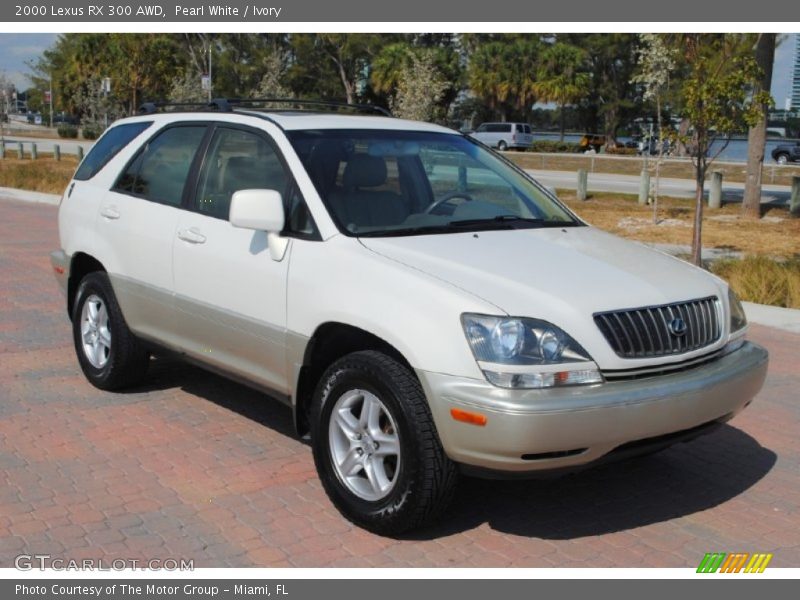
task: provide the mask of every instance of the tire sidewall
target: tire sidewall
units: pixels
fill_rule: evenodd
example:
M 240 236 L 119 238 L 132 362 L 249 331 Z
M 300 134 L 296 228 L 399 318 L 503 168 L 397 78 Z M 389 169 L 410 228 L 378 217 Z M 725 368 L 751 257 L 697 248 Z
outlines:
M 395 390 L 391 379 L 383 379 L 384 375 L 367 366 L 365 361 L 353 359 L 338 367 L 330 369 L 324 374 L 315 396 L 312 434 L 314 457 L 321 480 L 329 494 L 340 509 L 350 519 L 368 526 L 372 522 L 385 522 L 397 517 L 412 499 L 419 467 L 419 461 L 416 455 L 417 437 L 410 421 L 413 419 Z M 389 495 L 378 501 L 367 501 L 353 494 L 340 479 L 333 464 L 329 440 L 329 425 L 334 405 L 345 392 L 354 389 L 362 389 L 376 395 L 388 410 L 398 430 L 400 442 L 400 467 L 395 484 Z
M 111 304 L 110 288 L 104 275 L 99 273 L 91 273 L 82 280 L 76 293 L 72 317 L 73 340 L 78 361 L 85 375 L 93 384 L 101 386 L 110 376 L 116 358 L 118 341 L 120 333 L 118 320 Z M 84 352 L 81 333 L 81 319 L 83 307 L 87 299 L 93 295 L 98 296 L 105 305 L 108 316 L 109 329 L 111 336 L 111 345 L 108 359 L 101 369 L 91 364 Z

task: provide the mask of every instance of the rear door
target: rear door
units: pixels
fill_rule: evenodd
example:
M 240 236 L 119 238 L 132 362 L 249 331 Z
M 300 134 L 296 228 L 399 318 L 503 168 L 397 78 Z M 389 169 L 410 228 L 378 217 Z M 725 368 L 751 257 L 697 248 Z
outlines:
M 227 123 L 215 125 L 204 159 L 198 170 L 190 211 L 182 213 L 173 236 L 174 278 L 175 299 L 182 347 L 190 355 L 219 368 L 280 392 L 287 391 L 286 358 L 286 284 L 291 247 L 279 262 L 270 257 L 267 232 L 235 228 L 228 219 L 232 193 L 244 189 L 274 189 L 287 198 L 294 192 L 294 184 L 277 148 L 266 132 Z
M 116 182 L 100 203 L 97 225 L 98 235 L 106 241 L 107 250 L 102 253 L 111 282 L 129 327 L 140 336 L 174 346 L 176 333 L 172 299 L 173 276 L 172 267 L 172 245 L 179 217 L 183 209 L 187 178 L 197 157 L 207 131 L 206 123 L 184 123 L 167 126 L 154 135 L 129 162 Z

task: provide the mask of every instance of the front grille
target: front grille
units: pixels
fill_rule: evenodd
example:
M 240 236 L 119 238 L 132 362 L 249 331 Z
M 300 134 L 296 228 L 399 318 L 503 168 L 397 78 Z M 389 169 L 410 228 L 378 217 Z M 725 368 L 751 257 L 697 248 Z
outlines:
M 706 347 L 719 339 L 721 334 L 720 322 L 718 314 L 718 301 L 715 296 L 701 299 L 658 306 L 598 313 L 594 315 L 595 322 L 616 354 L 623 358 L 646 358 L 681 354 Z M 669 325 L 679 318 L 685 325 L 685 333 L 677 336 Z

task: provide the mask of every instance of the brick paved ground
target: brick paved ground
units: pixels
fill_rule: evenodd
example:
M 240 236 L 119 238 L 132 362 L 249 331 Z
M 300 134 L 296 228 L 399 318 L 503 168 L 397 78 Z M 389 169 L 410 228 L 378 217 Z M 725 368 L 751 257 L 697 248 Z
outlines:
M 85 382 L 76 365 L 62 299 L 50 272 L 47 253 L 56 246 L 55 208 L 0 200 L 0 567 L 12 566 L 16 554 L 42 552 L 61 558 L 192 558 L 198 566 L 695 566 L 706 551 L 774 551 L 773 567 L 800 565 L 800 453 L 799 336 L 754 325 L 751 336 L 772 351 L 768 385 L 749 410 L 714 434 L 657 455 L 555 480 L 505 483 L 465 480 L 447 518 L 437 527 L 402 540 L 384 539 L 354 528 L 331 507 L 317 479 L 308 446 L 293 437 L 289 413 L 275 402 L 234 383 L 173 361 L 156 361 L 145 389 L 113 394 L 100 392 Z

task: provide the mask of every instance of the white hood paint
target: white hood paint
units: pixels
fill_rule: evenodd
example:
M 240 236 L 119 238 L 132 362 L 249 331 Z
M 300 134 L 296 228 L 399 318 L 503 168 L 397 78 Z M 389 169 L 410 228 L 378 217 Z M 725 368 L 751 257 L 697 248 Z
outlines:
M 602 368 L 629 368 L 633 366 L 682 360 L 710 349 L 671 358 L 624 360 L 617 357 L 594 324 L 593 314 L 602 311 L 650 306 L 711 296 L 717 296 L 726 305 L 724 283 L 704 271 L 646 246 L 616 237 L 591 227 L 570 227 L 493 231 L 386 238 L 361 238 L 362 243 L 374 252 L 445 281 L 483 299 L 509 315 L 545 319 L 563 328 L 588 350 Z

